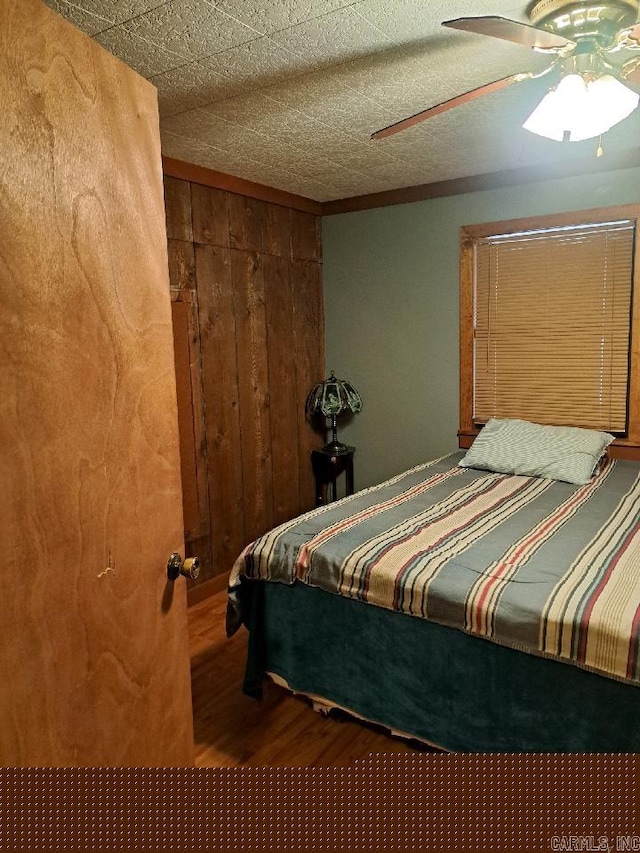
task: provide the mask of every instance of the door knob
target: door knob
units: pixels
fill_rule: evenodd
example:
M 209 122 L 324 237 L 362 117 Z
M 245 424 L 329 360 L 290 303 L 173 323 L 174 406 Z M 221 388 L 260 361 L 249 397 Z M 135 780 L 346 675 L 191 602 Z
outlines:
M 179 553 L 172 553 L 167 562 L 167 576 L 170 581 L 175 581 L 181 575 L 193 580 L 198 579 L 200 572 L 200 564 L 198 556 L 187 558 L 183 561 Z

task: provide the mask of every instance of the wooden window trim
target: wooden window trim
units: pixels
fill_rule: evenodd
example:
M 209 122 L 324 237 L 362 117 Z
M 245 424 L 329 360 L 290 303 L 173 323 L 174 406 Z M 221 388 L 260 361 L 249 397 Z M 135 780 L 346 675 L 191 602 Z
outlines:
M 492 235 L 550 227 L 549 228 L 626 219 L 635 220 L 640 226 L 640 205 L 633 204 L 609 207 L 463 226 L 460 231 L 460 425 L 458 436 L 460 448 L 468 448 L 479 431 L 473 422 L 474 356 L 474 264 L 473 249 L 475 240 Z M 634 250 L 631 331 L 629 370 L 628 432 L 624 438 L 617 438 L 611 447 L 611 454 L 620 458 L 640 459 L 640 239 L 636 239 Z

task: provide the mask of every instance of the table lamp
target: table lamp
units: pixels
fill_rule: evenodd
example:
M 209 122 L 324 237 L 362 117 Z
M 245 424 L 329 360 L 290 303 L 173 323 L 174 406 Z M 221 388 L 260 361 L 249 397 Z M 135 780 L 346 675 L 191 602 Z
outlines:
M 337 438 L 337 418 L 347 413 L 359 413 L 362 408 L 362 400 L 358 392 L 349 381 L 336 378 L 332 370 L 330 377 L 317 384 L 309 393 L 306 400 L 305 409 L 308 416 L 322 416 L 331 420 L 332 439 L 323 449 L 336 454 L 347 452 L 347 447 Z

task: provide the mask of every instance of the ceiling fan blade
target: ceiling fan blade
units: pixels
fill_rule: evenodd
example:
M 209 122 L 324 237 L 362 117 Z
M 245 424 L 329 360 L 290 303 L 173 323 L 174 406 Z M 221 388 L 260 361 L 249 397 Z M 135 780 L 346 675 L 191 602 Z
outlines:
M 534 76 L 532 73 L 518 73 L 489 83 L 464 93 L 427 109 L 384 128 L 372 134 L 371 139 L 375 140 L 381 139 L 411 127 L 427 119 L 435 116 L 483 95 L 488 94 Z
M 464 31 L 495 37 L 520 44 L 530 48 L 545 50 L 560 50 L 567 47 L 575 46 L 575 42 L 562 36 L 519 22 L 497 16 L 485 16 L 481 17 L 460 18 L 442 22 L 444 26 Z

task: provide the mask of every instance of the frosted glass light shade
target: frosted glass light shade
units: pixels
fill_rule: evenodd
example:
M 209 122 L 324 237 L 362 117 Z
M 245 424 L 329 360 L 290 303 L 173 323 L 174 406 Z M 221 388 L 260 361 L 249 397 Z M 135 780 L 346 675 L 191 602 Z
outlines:
M 560 82 L 556 88 L 548 92 L 523 125 L 526 130 L 557 141 L 563 141 L 567 132 L 569 141 L 579 141 L 598 136 L 627 117 L 638 105 L 640 96 L 611 75 L 604 75 L 592 80 L 587 80 L 578 74 L 567 74 Z

